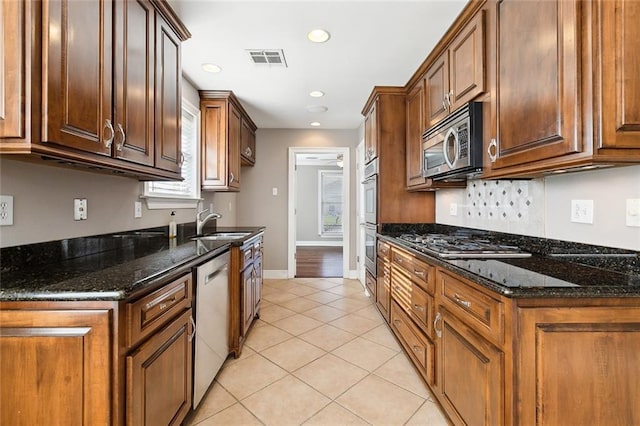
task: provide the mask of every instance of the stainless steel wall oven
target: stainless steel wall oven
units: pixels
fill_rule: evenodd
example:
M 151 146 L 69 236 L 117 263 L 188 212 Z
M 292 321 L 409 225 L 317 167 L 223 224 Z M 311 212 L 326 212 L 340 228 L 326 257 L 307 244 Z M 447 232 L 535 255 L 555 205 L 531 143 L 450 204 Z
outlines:
M 365 236 L 365 269 L 376 278 L 376 262 L 377 240 L 376 236 L 378 221 L 378 160 L 375 159 L 365 166 L 365 175 L 363 183 L 364 196 L 365 222 L 364 226 Z

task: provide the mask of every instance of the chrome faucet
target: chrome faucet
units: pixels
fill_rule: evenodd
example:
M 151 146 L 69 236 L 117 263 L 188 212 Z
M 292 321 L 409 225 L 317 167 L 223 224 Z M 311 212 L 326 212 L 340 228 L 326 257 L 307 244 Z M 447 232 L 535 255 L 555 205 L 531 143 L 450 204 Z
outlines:
M 214 212 L 208 213 L 203 219 L 202 216 L 203 214 L 208 212 L 210 209 L 203 209 L 205 210 L 197 211 L 196 216 L 196 235 L 202 235 L 202 230 L 204 226 L 209 220 L 222 218 L 221 214 Z M 197 206 L 199 207 L 200 202 Z

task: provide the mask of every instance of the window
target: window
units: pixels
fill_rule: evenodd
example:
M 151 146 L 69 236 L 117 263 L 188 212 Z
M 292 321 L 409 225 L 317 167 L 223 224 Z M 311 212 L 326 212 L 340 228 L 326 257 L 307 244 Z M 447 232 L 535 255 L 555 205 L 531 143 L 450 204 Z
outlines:
M 334 171 L 320 170 L 318 179 L 319 185 L 319 235 L 326 237 L 341 237 L 343 232 L 343 176 L 342 171 Z
M 147 201 L 148 209 L 175 208 L 195 208 L 200 195 L 198 168 L 199 114 L 199 109 L 183 99 L 182 106 L 181 138 L 183 161 L 181 171 L 184 181 L 163 181 L 145 182 L 144 187 L 144 197 Z

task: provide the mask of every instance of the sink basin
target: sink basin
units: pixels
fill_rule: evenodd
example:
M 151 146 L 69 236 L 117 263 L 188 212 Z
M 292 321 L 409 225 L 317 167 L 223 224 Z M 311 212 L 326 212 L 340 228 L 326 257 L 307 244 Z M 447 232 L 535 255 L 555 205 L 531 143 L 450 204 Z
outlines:
M 251 234 L 251 232 L 222 232 L 218 233 L 202 236 L 191 238 L 194 240 L 208 241 L 227 240 L 232 240 L 241 239 Z

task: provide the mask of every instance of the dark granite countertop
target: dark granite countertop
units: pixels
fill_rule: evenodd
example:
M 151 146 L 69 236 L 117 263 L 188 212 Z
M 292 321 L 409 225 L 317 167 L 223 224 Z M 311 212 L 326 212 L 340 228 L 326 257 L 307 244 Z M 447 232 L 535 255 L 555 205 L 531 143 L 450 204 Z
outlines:
M 178 225 L 178 237 L 170 240 L 164 227 L 48 242 L 0 249 L 1 274 L 0 279 L 0 301 L 51 300 L 124 300 L 177 277 L 189 271 L 192 267 L 204 262 L 226 251 L 233 245 L 240 245 L 263 232 L 265 227 L 217 227 L 216 232 L 251 232 L 246 237 L 235 240 L 199 241 L 191 240 L 196 231 L 192 224 Z
M 513 298 L 604 297 L 640 297 L 640 253 L 635 251 L 555 240 L 449 226 L 432 224 L 430 225 L 384 225 L 378 236 L 400 246 L 431 263 L 442 267 L 456 273 L 500 294 Z M 518 246 L 522 249 L 531 253 L 532 257 L 507 259 L 442 259 L 422 252 L 397 238 L 404 233 L 440 233 L 451 234 L 461 230 L 476 233 L 483 238 L 499 243 Z

